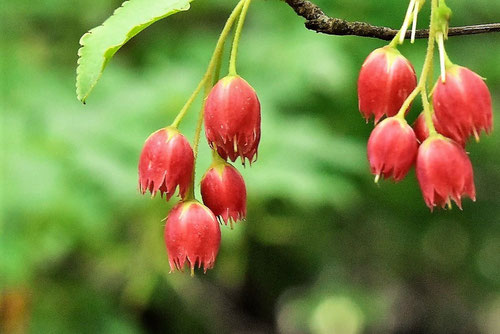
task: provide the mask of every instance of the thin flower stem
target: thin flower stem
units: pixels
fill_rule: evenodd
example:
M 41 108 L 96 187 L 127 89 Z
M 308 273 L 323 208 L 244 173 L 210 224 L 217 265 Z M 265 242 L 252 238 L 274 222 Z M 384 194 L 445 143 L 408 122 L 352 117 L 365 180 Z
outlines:
M 212 86 L 214 86 L 218 81 L 220 77 L 221 66 L 222 60 L 222 51 L 216 61 L 214 72 L 212 78 Z
M 397 31 L 396 35 L 394 36 L 389 44 L 390 47 L 392 47 L 396 48 L 398 44 L 402 44 L 400 41 L 401 36 L 405 36 L 406 34 L 406 30 L 404 34 L 403 34 L 401 29 Z M 411 24 L 413 21 L 413 14 L 410 18 L 410 21 L 409 19 L 408 24 Z
M 429 29 L 430 33 L 428 41 L 428 45 L 425 59 L 421 74 L 417 86 L 407 98 L 398 112 L 397 117 L 403 118 L 407 109 L 419 93 L 421 94 L 424 111 L 425 122 L 429 130 L 429 135 L 437 133 L 432 120 L 432 113 L 429 102 L 427 92 L 427 78 L 432 69 L 434 52 L 434 46 L 436 35 L 436 30 L 434 16 L 436 14 L 437 0 L 432 0 L 431 5 L 431 21 Z
M 438 133 L 437 132 L 432 121 L 432 113 L 429 102 L 427 94 L 426 84 L 427 76 L 433 63 L 434 47 L 436 35 L 436 20 L 434 19 L 437 14 L 437 10 L 438 0 L 431 0 L 431 17 L 429 31 L 429 35 L 427 51 L 419 84 L 422 85 L 421 90 L 421 94 L 425 120 L 429 133 L 429 137 Z
M 204 98 L 201 110 L 200 111 L 197 123 L 193 145 L 194 158 L 196 162 L 198 152 L 199 144 L 203 122 L 205 107 L 205 102 L 208 95 L 212 86 L 210 85 L 212 84 L 207 84 L 205 87 Z
M 226 162 L 221 156 L 220 158 L 219 152 L 218 154 L 217 149 L 213 149 L 212 152 L 212 165 L 223 164 L 227 163 Z
M 421 1 L 417 0 L 415 6 L 413 13 L 413 21 L 411 35 L 411 43 L 413 44 L 415 40 L 416 28 L 418 15 L 420 7 L 420 2 Z
M 432 87 L 432 88 L 429 93 L 429 98 L 430 98 L 432 97 L 437 86 L 438 82 L 436 82 Z
M 206 72 L 199 85 L 193 94 L 196 97 L 203 87 L 205 89 L 204 93 L 204 97 L 201 110 L 198 119 L 193 145 L 194 161 L 193 165 L 196 166 L 196 162 L 203 121 L 206 97 L 207 97 L 213 84 L 213 78 L 219 74 L 215 73 L 220 64 L 225 43 L 233 25 L 240 14 L 244 5 L 247 0 L 241 0 L 232 11 L 220 35 L 215 48 Z M 195 199 L 194 191 L 195 187 L 194 181 L 195 179 L 195 168 L 193 168 L 193 174 L 189 192 L 186 200 L 190 200 Z M 185 116 L 183 114 L 180 119 Z
M 237 75 L 236 68 L 236 62 L 239 43 L 240 38 L 242 30 L 251 0 L 244 0 L 245 2 L 239 18 L 238 23 L 236 28 L 231 52 L 229 68 L 229 75 L 234 76 L 232 75 Z
M 241 0 L 236 6 L 233 10 L 228 19 L 220 35 L 205 74 L 192 94 L 173 122 L 171 126 L 177 127 L 183 119 L 189 108 L 192 104 L 200 92 L 207 82 L 211 80 L 214 75 L 214 71 L 220 63 L 224 46 L 230 31 L 235 21 L 240 14 L 246 0 Z
M 199 83 L 195 90 L 185 104 L 174 120 L 171 126 L 177 128 L 187 112 L 199 93 L 203 87 L 205 83 L 206 79 L 205 75 Z
M 201 136 L 201 132 L 203 123 L 205 106 L 206 99 L 209 93 L 212 86 L 210 80 L 207 80 L 205 86 L 203 103 L 200 111 L 196 127 L 194 140 L 193 144 L 193 148 L 194 160 L 193 165 L 196 166 L 196 162 L 198 154 L 199 148 L 199 144 Z M 195 166 L 193 169 L 193 173 L 188 198 L 195 199 L 195 195 L 194 192 L 195 186 L 194 182 L 195 178 Z
M 406 99 L 398 112 L 396 116 L 397 117 L 403 119 L 404 119 L 405 114 L 407 109 L 409 108 L 411 103 L 413 102 L 416 97 L 420 92 L 422 88 L 421 85 L 418 85 L 410 94 Z
M 432 87 L 429 94 L 429 98 L 431 98 L 433 94 L 435 88 L 437 84 L 437 82 L 434 82 L 434 58 L 430 60 L 429 69 L 427 76 L 427 84 L 426 82 L 427 87 Z
M 220 157 L 216 149 L 212 149 L 212 160 L 215 161 L 219 161 L 217 160 L 221 158 Z
M 428 129 L 429 135 L 429 137 L 433 135 L 437 134 L 432 118 L 432 112 L 429 101 L 427 95 L 427 93 L 424 89 L 421 94 L 422 100 L 424 115 L 425 122 Z

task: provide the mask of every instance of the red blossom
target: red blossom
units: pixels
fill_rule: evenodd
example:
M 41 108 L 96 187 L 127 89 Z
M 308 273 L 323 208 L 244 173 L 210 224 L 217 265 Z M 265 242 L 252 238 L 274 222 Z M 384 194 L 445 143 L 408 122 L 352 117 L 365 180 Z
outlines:
M 441 128 L 439 132 L 448 137 L 453 139 L 458 142 L 465 143 L 472 134 L 478 139 L 480 132 L 484 130 L 486 133 L 490 133 L 492 129 L 492 105 L 490 93 L 486 85 L 481 77 L 472 71 L 464 67 L 454 65 L 446 69 L 446 75 L 445 82 L 439 80 L 433 95 L 433 105 L 436 118 Z
M 396 115 L 406 99 L 415 88 L 417 84 L 417 80 L 414 68 L 409 61 L 394 48 L 387 46 L 375 50 L 369 55 L 362 66 L 359 76 L 358 83 L 358 88 L 359 110 L 367 121 L 373 116 L 376 124 L 385 115 L 390 117 Z
M 139 161 L 139 187 L 142 194 L 149 190 L 153 197 L 158 190 L 162 196 L 165 194 L 168 201 L 175 192 L 176 188 L 179 187 L 179 194 L 184 199 L 189 189 L 193 173 L 193 168 L 194 160 L 193 151 L 187 139 L 175 128 L 171 127 L 158 130 L 149 136 L 144 145 Z
M 469 158 L 464 149 L 453 140 L 437 135 L 426 139 L 419 147 L 416 164 L 416 175 L 426 204 L 432 211 L 435 206 L 440 206 L 444 208 L 447 204 L 451 208 L 451 198 L 461 209 L 461 199 L 465 195 L 475 201 L 475 187 L 473 177 L 473 169 Z
M 412 128 L 413 128 L 414 132 L 419 143 L 421 143 L 427 139 L 429 135 L 429 131 L 427 125 L 425 121 L 425 116 L 423 111 L 417 118 L 413 124 Z
M 413 129 L 418 139 L 419 143 L 421 143 L 427 139 L 429 135 L 429 133 L 425 119 L 424 113 L 422 112 L 415 121 L 413 125 Z M 432 119 L 435 128 L 437 132 L 448 138 L 452 139 L 463 147 L 465 147 L 465 141 L 461 138 L 454 138 L 452 133 L 448 133 L 446 128 L 443 128 L 437 119 L 433 112 Z
M 168 254 L 171 271 L 182 270 L 187 259 L 192 274 L 196 265 L 201 269 L 202 265 L 205 272 L 213 267 L 219 249 L 221 237 L 220 228 L 215 216 L 207 207 L 195 200 L 185 202 L 181 202 L 174 207 L 169 214 L 166 221 L 164 236 Z
M 227 163 L 217 163 L 208 169 L 201 182 L 201 192 L 204 204 L 211 209 L 213 213 L 227 225 L 228 221 L 232 227 L 233 222 L 246 219 L 246 189 L 244 180 L 240 173 L 232 166 Z
M 234 162 L 239 156 L 244 164 L 246 158 L 252 163 L 256 157 L 261 134 L 261 122 L 260 103 L 254 90 L 245 80 L 238 76 L 227 76 L 219 81 L 212 89 L 206 100 L 204 117 L 206 138 L 209 144 L 212 148 L 217 150 L 220 156 L 224 159 L 229 159 Z
M 384 178 L 393 178 L 395 182 L 402 180 L 406 175 L 414 163 L 416 157 L 418 146 L 417 140 L 412 128 L 407 124 L 405 120 L 394 117 L 390 117 L 378 124 L 372 132 L 368 141 L 367 154 L 372 174 L 376 175 L 376 179 L 381 176 Z

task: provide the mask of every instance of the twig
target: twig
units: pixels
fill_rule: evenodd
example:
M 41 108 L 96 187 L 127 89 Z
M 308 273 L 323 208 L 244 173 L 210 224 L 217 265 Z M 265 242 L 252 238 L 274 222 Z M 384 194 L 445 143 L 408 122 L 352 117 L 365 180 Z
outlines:
M 365 37 L 376 38 L 384 40 L 390 40 L 396 35 L 397 30 L 386 27 L 375 26 L 364 22 L 350 22 L 342 19 L 329 17 L 324 13 L 320 7 L 309 1 L 305 0 L 284 0 L 288 5 L 293 8 L 296 13 L 306 19 L 305 26 L 309 29 L 321 33 L 333 35 L 351 35 Z M 456 27 L 449 28 L 449 36 L 458 36 L 496 32 L 500 32 L 500 23 L 492 23 L 490 24 L 484 24 Z M 415 38 L 427 38 L 429 33 L 428 29 L 417 30 Z M 406 38 L 410 38 L 411 32 L 406 32 Z

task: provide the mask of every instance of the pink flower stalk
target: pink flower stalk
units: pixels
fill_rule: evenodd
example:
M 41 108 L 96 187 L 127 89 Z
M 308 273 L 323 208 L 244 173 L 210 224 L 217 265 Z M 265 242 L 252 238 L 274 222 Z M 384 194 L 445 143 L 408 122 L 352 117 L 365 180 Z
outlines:
M 179 195 L 184 199 L 188 192 L 193 174 L 193 168 L 194 160 L 193 151 L 187 139 L 174 127 L 168 127 L 159 130 L 150 135 L 145 143 L 140 156 L 138 169 L 139 171 L 139 187 L 142 194 L 149 190 L 153 197 L 159 191 L 162 197 L 165 193 L 168 201 L 175 192 L 176 188 L 179 187 Z
M 417 84 L 417 80 L 414 68 L 410 62 L 396 49 L 392 47 L 387 46 L 375 50 L 369 55 L 362 66 L 358 80 L 358 89 L 359 109 L 367 122 L 373 114 L 375 123 L 376 123 L 385 115 L 389 117 L 396 115 L 406 99 L 415 88 Z

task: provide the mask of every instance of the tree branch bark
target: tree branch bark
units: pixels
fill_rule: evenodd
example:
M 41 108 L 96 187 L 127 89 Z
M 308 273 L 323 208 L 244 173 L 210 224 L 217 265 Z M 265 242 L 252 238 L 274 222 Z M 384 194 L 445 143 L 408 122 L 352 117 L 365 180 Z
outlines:
M 321 33 L 333 35 L 349 35 L 374 38 L 385 40 L 391 40 L 396 34 L 398 30 L 393 29 L 386 27 L 375 26 L 364 22 L 350 22 L 342 19 L 329 17 L 324 13 L 320 7 L 309 1 L 305 0 L 284 0 L 299 16 L 301 16 L 306 19 L 305 26 L 308 29 Z M 484 24 L 456 27 L 450 27 L 448 36 L 456 36 L 500 32 L 500 23 L 493 23 L 489 24 Z M 427 38 L 429 34 L 428 29 L 416 30 L 416 38 Z M 407 31 L 406 38 L 410 37 L 410 31 Z

